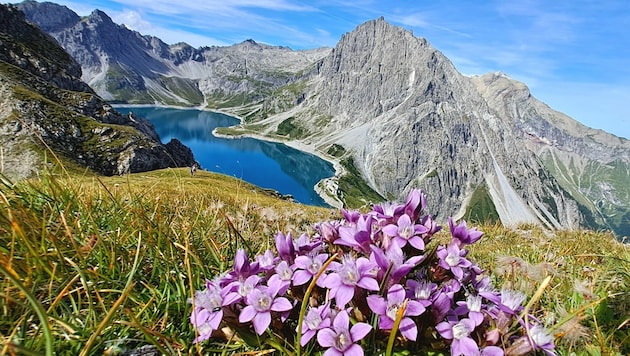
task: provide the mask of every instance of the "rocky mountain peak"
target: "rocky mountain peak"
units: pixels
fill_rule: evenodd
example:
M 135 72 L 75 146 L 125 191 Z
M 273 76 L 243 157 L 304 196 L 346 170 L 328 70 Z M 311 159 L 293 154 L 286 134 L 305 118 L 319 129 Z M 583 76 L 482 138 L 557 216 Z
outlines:
M 72 25 L 79 21 L 80 17 L 74 12 L 65 6 L 50 2 L 44 2 L 40 3 L 31 0 L 27 0 L 18 5 L 21 10 L 29 14 L 28 19 L 29 21 L 37 24 L 44 32 L 55 32 Z

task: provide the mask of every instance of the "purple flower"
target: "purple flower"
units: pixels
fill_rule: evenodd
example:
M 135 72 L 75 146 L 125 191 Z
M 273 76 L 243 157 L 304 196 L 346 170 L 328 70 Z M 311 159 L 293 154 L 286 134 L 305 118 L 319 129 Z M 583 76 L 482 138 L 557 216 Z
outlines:
M 387 294 L 387 299 L 377 295 L 371 295 L 367 297 L 367 302 L 372 311 L 379 316 L 379 328 L 382 330 L 391 330 L 396 319 L 398 311 L 402 306 L 405 300 L 405 291 L 401 284 L 395 284 L 389 290 Z M 413 300 L 408 300 L 404 314 L 399 327 L 401 334 L 410 340 L 415 341 L 417 337 L 417 327 L 415 323 L 409 316 L 418 316 L 425 312 L 425 308 L 420 302 Z
M 256 256 L 256 260 L 257 266 L 261 271 L 268 271 L 274 269 L 276 262 L 277 258 L 276 257 L 270 249 L 266 250 L 264 254 Z
M 232 278 L 232 280 L 240 279 L 243 280 L 251 275 L 256 274 L 257 270 L 251 268 L 249 259 L 245 250 L 240 249 L 235 253 L 234 265 L 233 270 L 228 274 L 228 278 Z
M 191 314 L 190 320 L 199 333 L 198 337 L 192 342 L 197 343 L 209 338 L 214 330 L 218 330 L 223 317 L 223 299 L 220 293 L 220 289 L 213 282 L 208 282 L 205 291 L 196 291 L 193 299 L 194 309 Z
M 428 300 L 437 288 L 437 284 L 428 281 L 422 280 L 420 281 L 409 279 L 406 284 L 409 290 L 411 298 L 421 301 L 426 300 L 430 302 L 426 306 L 432 303 Z
M 277 284 L 270 284 L 268 287 L 260 286 L 251 290 L 246 299 L 247 306 L 241 310 L 239 317 L 241 323 L 252 321 L 255 330 L 257 334 L 262 335 L 269 326 L 271 322 L 271 311 L 278 312 L 284 312 L 292 309 L 293 306 L 289 300 L 283 297 L 276 297 L 280 286 Z
M 555 347 L 553 343 L 554 338 L 546 328 L 539 324 L 537 324 L 529 329 L 529 335 L 534 345 L 535 349 L 544 351 L 548 355 L 555 355 Z
M 315 252 L 320 249 L 321 245 L 321 239 L 317 240 L 312 240 L 308 234 L 303 233 L 299 238 L 293 241 L 294 247 L 294 251 L 295 249 L 297 255 L 303 255 L 311 252 Z
M 395 221 L 404 213 L 405 206 L 394 203 L 382 203 L 382 204 L 374 206 L 372 210 L 379 222 L 382 226 L 393 223 Z
M 358 220 L 361 215 L 361 213 L 357 211 L 348 211 L 344 209 L 341 209 L 342 214 L 347 222 L 351 224 L 356 224 Z
M 442 285 L 439 291 L 433 293 L 431 300 L 432 304 L 431 311 L 436 321 L 442 320 L 451 310 L 455 294 L 461 290 L 461 285 L 456 279 L 452 279 Z
M 466 250 L 460 250 L 459 245 L 455 243 L 451 243 L 445 249 L 442 245 L 437 251 L 437 254 L 440 259 L 439 266 L 447 270 L 450 270 L 457 279 L 462 280 L 464 276 L 464 272 L 463 268 L 471 267 L 472 263 L 463 257 L 466 256 L 467 252 Z
M 291 284 L 293 277 L 293 270 L 291 269 L 286 261 L 281 261 L 275 268 L 275 273 L 269 279 L 268 284 L 279 284 L 278 294 L 283 295 L 287 291 Z
M 468 295 L 466 301 L 460 301 L 456 303 L 458 306 L 454 312 L 458 315 L 462 315 L 467 314 L 469 319 L 474 320 L 475 326 L 479 326 L 484 320 L 484 316 L 481 311 L 482 303 L 482 297 L 478 295 Z
M 412 245 L 416 249 L 421 251 L 425 249 L 424 239 L 418 235 L 428 232 L 428 230 L 425 226 L 413 224 L 411 218 L 405 214 L 398 218 L 397 225 L 393 224 L 388 225 L 383 228 L 382 231 L 393 238 L 394 243 L 396 243 L 402 248 L 408 243 Z
M 222 289 L 222 293 L 224 296 L 224 305 L 230 305 L 238 302 L 245 298 L 249 293 L 252 290 L 258 285 L 261 280 L 261 278 L 256 275 L 248 276 L 246 280 L 238 280 L 231 283 L 226 286 Z
M 372 291 L 378 291 L 379 287 L 378 283 L 374 277 L 374 271 L 377 267 L 374 263 L 370 262 L 366 257 L 361 257 L 355 260 L 352 256 L 344 255 L 341 264 L 336 264 L 336 270 L 327 276 L 325 283 L 326 288 L 330 288 L 330 296 L 336 300 L 338 307 L 343 307 L 353 298 L 356 286 Z
M 416 189 L 412 189 L 409 193 L 407 197 L 406 203 L 404 207 L 404 213 L 411 217 L 412 221 L 417 221 L 423 210 L 426 205 L 426 195 L 421 192 L 421 190 Z
M 317 340 L 321 347 L 328 348 L 322 356 L 363 356 L 364 352 L 360 345 L 355 343 L 362 339 L 371 331 L 372 327 L 366 323 L 356 323 L 349 329 L 349 315 L 345 310 L 341 310 L 335 317 L 333 321 L 332 327 L 324 328 L 317 333 Z
M 442 228 L 441 226 L 437 225 L 437 223 L 433 220 L 431 215 L 426 215 L 422 220 L 421 224 L 425 227 L 427 228 L 426 237 L 430 237 L 440 231 Z
M 334 224 L 331 222 L 322 222 L 315 226 L 323 240 L 329 243 L 332 243 L 339 238 L 338 228 L 340 224 L 336 223 Z
M 466 318 L 459 321 L 455 320 L 442 322 L 436 325 L 436 329 L 444 339 L 452 339 L 451 346 L 451 355 L 456 356 L 462 355 L 469 356 L 480 355 L 479 347 L 473 339 L 469 337 L 472 332 L 475 328 L 475 322 Z
M 310 254 L 296 257 L 295 262 L 295 267 L 296 269 L 293 275 L 293 284 L 297 286 L 302 285 L 306 283 L 321 270 L 322 267 L 328 258 L 327 254 Z M 325 287 L 326 274 L 322 274 L 316 283 L 319 287 Z
M 356 252 L 369 253 L 372 240 L 371 236 L 373 217 L 369 215 L 360 215 L 355 225 L 349 226 L 339 226 L 339 238 L 333 242 L 336 244 L 352 247 Z
M 304 318 L 302 325 L 302 335 L 300 341 L 301 346 L 305 346 L 316 334 L 318 330 L 329 327 L 331 323 L 329 316 L 330 312 L 330 308 L 328 304 L 323 305 L 318 307 L 309 307 L 308 311 Z
M 518 291 L 505 288 L 502 288 L 500 296 L 500 300 L 497 304 L 500 309 L 505 312 L 513 315 L 519 312 L 522 307 L 522 303 L 525 301 L 526 297 L 524 294 Z
M 457 243 L 461 247 L 464 245 L 474 243 L 482 237 L 483 233 L 475 228 L 468 229 L 465 221 L 462 221 L 459 225 L 454 225 L 454 222 L 451 216 L 449 219 L 449 226 L 453 242 Z
M 547 329 L 545 329 L 542 325 L 538 324 L 533 326 L 529 330 L 529 334 L 516 339 L 507 350 L 507 354 L 511 354 L 522 355 L 531 353 L 537 350 L 542 350 L 547 355 L 556 355 L 555 348 L 553 343 L 554 339 Z
M 291 265 L 295 256 L 295 250 L 292 238 L 290 232 L 285 236 L 282 232 L 278 232 L 274 237 L 277 251 L 281 259 L 286 261 Z
M 425 256 L 414 256 L 406 260 L 403 252 L 401 248 L 398 244 L 391 244 L 386 252 L 376 246 L 372 246 L 372 253 L 369 258 L 378 265 L 379 269 L 377 277 L 382 280 L 389 269 L 389 278 L 387 283 L 392 284 L 399 282 L 401 278 L 408 274 L 414 267 L 424 260 Z

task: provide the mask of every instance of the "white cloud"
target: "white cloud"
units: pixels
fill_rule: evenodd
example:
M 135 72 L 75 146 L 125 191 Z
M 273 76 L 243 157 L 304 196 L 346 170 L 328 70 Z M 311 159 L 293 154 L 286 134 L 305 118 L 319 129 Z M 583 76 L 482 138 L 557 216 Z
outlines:
M 123 12 L 112 14 L 113 21 L 119 24 L 124 24 L 128 28 L 137 31 L 141 33 L 149 33 L 153 32 L 154 28 L 148 21 L 144 20 L 138 12 L 133 10 L 125 9 Z

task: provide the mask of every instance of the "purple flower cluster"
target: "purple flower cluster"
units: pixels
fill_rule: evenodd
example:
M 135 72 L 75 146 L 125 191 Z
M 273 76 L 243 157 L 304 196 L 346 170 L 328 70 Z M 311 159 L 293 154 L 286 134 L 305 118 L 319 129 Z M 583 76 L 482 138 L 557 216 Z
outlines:
M 300 347 L 327 355 L 363 355 L 367 349 L 372 354 L 382 353 L 390 334 L 395 331 L 395 348 L 420 352 L 449 350 L 452 355 L 497 355 L 525 353 L 538 350 L 550 354 L 554 353 L 553 337 L 533 315 L 522 318 L 524 295 L 512 290 L 495 290 L 479 266 L 467 258 L 466 246 L 479 240 L 484 235 L 480 231 L 449 219 L 451 241 L 446 245 L 431 246 L 432 236 L 441 230 L 430 215 L 422 215 L 427 200 L 419 190 L 411 190 L 405 204 L 377 204 L 369 213 L 342 210 L 343 220 L 317 223 L 313 236 L 304 234 L 295 239 L 289 234 L 278 233 L 275 237 L 276 253 L 269 250 L 251 260 L 243 249 L 237 252 L 232 270 L 206 283 L 205 290 L 197 291 L 191 300 L 193 309 L 190 319 L 197 332 L 196 343 L 211 338 L 221 327 L 228 327 L 245 337 L 247 332 L 260 342 L 264 342 L 264 336 L 278 339 L 268 346 Z

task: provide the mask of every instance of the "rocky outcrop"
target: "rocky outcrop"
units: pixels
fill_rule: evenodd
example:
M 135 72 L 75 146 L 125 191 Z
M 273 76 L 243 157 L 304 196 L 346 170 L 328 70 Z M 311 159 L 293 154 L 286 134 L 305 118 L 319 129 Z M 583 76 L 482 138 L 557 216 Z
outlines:
M 175 140 L 166 145 L 162 144 L 152 125 L 144 119 L 122 115 L 114 110 L 77 77 L 81 75 L 80 66 L 49 36 L 44 34 L 36 27 L 25 22 L 22 13 L 12 6 L 0 5 L 0 108 L 0 147 L 2 153 L 0 163 L 1 173 L 12 179 L 24 178 L 42 169 L 47 161 L 74 162 L 106 175 L 136 172 L 168 167 L 188 166 L 195 162 L 191 150 Z

